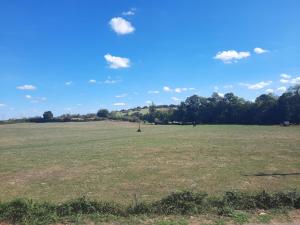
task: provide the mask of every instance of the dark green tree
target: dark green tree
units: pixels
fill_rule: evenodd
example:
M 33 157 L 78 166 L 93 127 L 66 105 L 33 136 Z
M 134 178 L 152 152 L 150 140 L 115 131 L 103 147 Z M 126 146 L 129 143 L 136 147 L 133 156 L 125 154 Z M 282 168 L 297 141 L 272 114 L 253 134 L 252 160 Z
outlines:
M 53 120 L 53 113 L 51 111 L 47 111 L 43 113 L 43 118 L 45 121 L 49 121 Z
M 97 115 L 97 117 L 107 118 L 109 115 L 109 111 L 106 109 L 102 109 L 98 110 L 98 111 L 96 115 Z

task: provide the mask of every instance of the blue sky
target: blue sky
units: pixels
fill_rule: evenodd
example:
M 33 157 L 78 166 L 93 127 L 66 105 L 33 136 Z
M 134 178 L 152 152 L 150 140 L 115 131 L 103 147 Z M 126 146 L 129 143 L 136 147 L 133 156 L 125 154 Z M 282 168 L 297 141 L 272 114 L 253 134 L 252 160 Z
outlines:
M 111 110 L 146 105 L 151 101 L 157 104 L 175 104 L 193 94 L 208 96 L 214 91 L 222 94 L 231 92 L 250 100 L 263 93 L 270 92 L 279 95 L 288 87 L 300 82 L 300 0 L 251 0 L 246 1 L 234 0 L 194 0 L 180 1 L 169 0 L 135 1 L 115 0 L 111 1 L 57 0 L 36 1 L 0 0 L 0 120 L 5 118 L 41 115 L 44 110 L 52 110 L 56 116 L 65 113 L 82 113 L 95 112 L 100 108 L 107 108 Z

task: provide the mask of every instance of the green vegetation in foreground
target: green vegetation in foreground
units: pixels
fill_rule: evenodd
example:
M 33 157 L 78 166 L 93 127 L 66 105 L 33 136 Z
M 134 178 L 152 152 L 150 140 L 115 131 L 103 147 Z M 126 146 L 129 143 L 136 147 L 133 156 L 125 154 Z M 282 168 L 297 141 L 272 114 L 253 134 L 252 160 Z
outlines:
M 71 123 L 21 124 L 1 125 L 0 130 L 0 201 L 9 201 L 16 198 L 21 197 L 42 201 L 61 202 L 84 196 L 96 200 L 113 201 L 123 204 L 128 204 L 135 200 L 142 201 L 151 201 L 156 200 L 172 192 L 183 190 L 203 191 L 216 195 L 232 189 L 238 190 L 257 191 L 261 190 L 274 191 L 300 189 L 299 175 L 292 175 L 300 171 L 300 127 L 220 125 L 178 126 L 142 125 L 142 133 L 137 133 L 138 124 L 123 122 L 104 122 Z M 261 173 L 269 174 L 276 173 L 283 173 L 289 175 L 281 176 L 252 176 Z
M 161 200 L 148 203 L 144 202 L 136 202 L 127 206 L 122 205 L 111 202 L 96 201 L 83 198 L 78 199 L 59 204 L 55 204 L 46 202 L 36 202 L 24 199 L 17 199 L 10 202 L 0 204 L 0 221 L 6 221 L 11 223 L 32 224 L 48 224 L 52 223 L 73 221 L 80 216 L 85 215 L 110 215 L 118 217 L 126 217 L 142 215 L 146 215 L 150 216 L 157 215 L 159 216 L 164 215 L 188 215 L 211 214 L 231 218 L 237 224 L 243 224 L 249 221 L 249 212 L 256 210 L 293 209 L 300 209 L 300 193 L 294 192 L 286 192 L 268 193 L 264 191 L 256 193 L 234 192 L 226 192 L 223 197 L 207 196 L 207 194 L 202 192 L 197 193 L 195 192 L 186 191 L 174 193 L 161 199 Z M 187 224 L 186 220 L 180 220 L 176 222 L 168 221 L 163 221 L 158 224 Z

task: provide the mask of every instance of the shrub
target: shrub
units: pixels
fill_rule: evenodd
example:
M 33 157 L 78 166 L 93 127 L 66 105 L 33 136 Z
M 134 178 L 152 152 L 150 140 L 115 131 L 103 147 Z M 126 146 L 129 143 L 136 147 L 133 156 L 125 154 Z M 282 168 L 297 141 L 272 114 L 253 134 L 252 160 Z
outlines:
M 204 200 L 207 195 L 206 193 L 194 193 L 189 191 L 186 191 L 182 192 L 174 193 L 162 199 L 154 204 L 156 212 L 164 214 L 185 214 L 198 213 L 203 210 L 203 206 Z
M 254 209 L 256 205 L 255 206 L 255 201 L 253 197 L 254 196 L 248 195 L 250 194 L 234 191 L 230 192 L 226 192 L 223 198 L 224 204 L 235 209 L 239 210 L 243 210 Z

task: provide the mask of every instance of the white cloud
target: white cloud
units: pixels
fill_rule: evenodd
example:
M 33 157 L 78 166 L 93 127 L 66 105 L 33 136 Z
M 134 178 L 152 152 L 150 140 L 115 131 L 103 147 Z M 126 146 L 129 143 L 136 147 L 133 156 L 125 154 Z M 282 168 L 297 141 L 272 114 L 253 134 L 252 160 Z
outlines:
M 197 89 L 195 88 L 188 88 L 190 91 Z
M 25 95 L 25 98 L 30 99 L 33 97 L 30 95 Z
M 146 104 L 152 104 L 152 101 L 148 100 L 147 99 Z
M 88 82 L 88 83 L 92 83 L 93 84 L 97 82 L 96 80 L 92 79 L 91 78 Z
M 265 91 L 267 94 L 274 93 L 274 90 L 272 89 L 266 89 Z
M 173 90 L 177 93 L 181 93 L 184 92 L 188 90 L 188 88 L 176 88 Z
M 214 90 L 216 91 L 220 89 L 219 88 L 218 86 L 214 86 Z
M 34 90 L 37 88 L 33 85 L 32 85 L 24 84 L 26 85 L 18 86 L 17 89 L 22 90 Z
M 68 86 L 72 84 L 72 81 L 67 81 L 69 82 L 65 82 L 65 86 L 66 85 Z
M 217 96 L 224 97 L 224 93 L 222 93 L 218 92 L 217 94 L 219 95 Z
M 148 91 L 148 94 L 159 94 L 160 92 L 156 90 L 152 90 Z
M 291 81 L 287 79 L 280 79 L 280 82 L 283 83 L 289 83 Z
M 262 54 L 268 52 L 268 50 L 257 47 L 256 48 L 255 47 L 253 51 L 257 54 Z
M 177 102 L 180 101 L 182 100 L 176 97 L 171 97 L 172 100 Z
M 272 88 L 270 88 L 265 91 L 267 94 L 271 94 L 275 92 L 274 91 Z
M 260 82 L 255 84 L 241 83 L 240 84 L 241 86 L 245 86 L 249 89 L 252 90 L 256 90 L 261 89 L 265 87 L 270 85 L 272 82 L 273 81 L 262 81 Z
M 121 17 L 115 17 L 110 20 L 109 24 L 114 31 L 118 34 L 123 35 L 128 34 L 134 32 L 135 28 L 131 25 L 131 23 L 125 19 Z
M 241 59 L 246 58 L 251 56 L 250 52 L 238 52 L 234 50 L 230 50 L 226 51 L 222 51 L 218 52 L 214 58 L 214 59 L 218 59 L 224 62 L 225 63 L 229 63 L 236 62 Z
M 286 74 L 282 74 L 279 76 L 283 78 L 279 80 L 281 81 L 280 82 L 284 84 L 292 84 L 290 85 L 300 84 L 300 76 L 294 78 L 293 79 L 291 75 Z
M 123 94 L 117 95 L 114 97 L 119 98 L 123 98 L 127 96 L 127 93 L 125 93 Z
M 277 91 L 281 92 L 282 93 L 286 92 L 287 88 L 283 86 L 278 88 L 277 87 Z
M 172 89 L 170 87 L 166 86 L 164 86 L 163 89 L 163 91 L 168 92 L 172 92 Z
M 112 105 L 117 106 L 125 106 L 126 104 L 127 103 L 120 102 L 119 103 L 115 103 Z
M 284 73 L 283 73 L 279 75 L 281 76 L 279 77 L 286 79 L 292 78 L 290 77 L 292 76 Z
M 6 107 L 6 104 L 0 103 L 0 107 Z
M 292 79 L 291 79 L 290 83 L 293 84 L 300 84 L 300 76 Z
M 137 8 L 131 8 L 130 10 L 123 12 L 122 11 L 122 15 L 127 16 L 131 16 L 135 15 L 136 9 Z
M 113 56 L 109 54 L 106 54 L 104 57 L 105 59 L 109 65 L 109 67 L 113 69 L 126 68 L 130 67 L 130 60 L 127 58 L 120 57 L 116 56 Z

